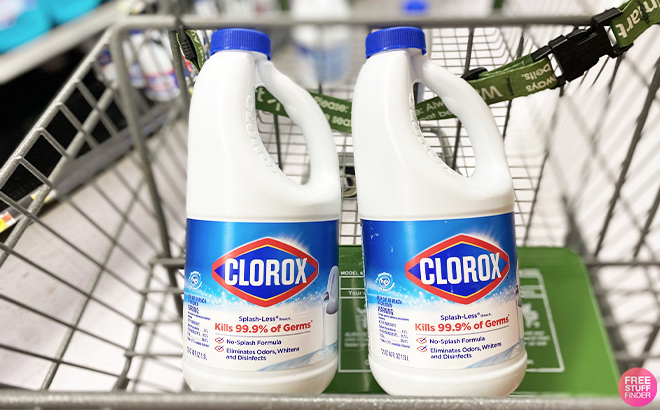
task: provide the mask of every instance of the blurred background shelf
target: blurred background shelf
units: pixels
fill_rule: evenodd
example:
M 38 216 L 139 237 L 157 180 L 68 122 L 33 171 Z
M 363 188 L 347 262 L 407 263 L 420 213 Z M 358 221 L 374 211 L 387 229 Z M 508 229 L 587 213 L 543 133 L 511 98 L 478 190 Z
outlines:
M 118 20 L 122 13 L 118 8 L 116 2 L 107 2 L 85 15 L 79 18 L 58 26 L 41 36 L 4 54 L 0 54 L 0 85 L 7 83 L 19 76 L 39 66 L 54 57 L 72 48 L 93 36 L 101 32 Z

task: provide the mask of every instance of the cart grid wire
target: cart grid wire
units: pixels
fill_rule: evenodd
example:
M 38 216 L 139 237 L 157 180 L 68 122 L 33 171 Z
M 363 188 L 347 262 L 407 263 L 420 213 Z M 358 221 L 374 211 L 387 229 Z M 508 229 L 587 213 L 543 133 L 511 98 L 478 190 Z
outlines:
M 168 43 L 167 29 L 176 27 L 173 15 L 131 17 L 102 36 L 0 171 L 0 211 L 4 223 L 0 238 L 0 316 L 11 331 L 0 334 L 1 386 L 16 390 L 21 406 L 37 406 L 28 391 L 91 391 L 175 393 L 187 390 L 180 371 L 182 270 L 184 258 L 187 115 L 187 94 L 165 102 L 147 98 L 131 70 L 145 75 L 136 56 L 153 42 Z M 656 216 L 660 202 L 660 161 L 656 161 L 660 140 L 647 137 L 657 135 L 660 116 L 660 59 L 650 51 L 658 30 L 617 60 L 603 60 L 582 78 L 556 90 L 490 106 L 503 137 L 514 183 L 516 235 L 520 246 L 567 246 L 581 254 L 587 266 L 620 370 L 639 366 L 660 369 L 659 329 L 660 222 Z M 458 76 L 477 66 L 493 70 L 589 20 L 582 16 L 540 18 L 515 16 L 496 19 L 422 19 L 431 58 Z M 258 124 L 265 147 L 287 175 L 303 184 L 309 173 L 309 158 L 300 129 L 287 118 L 259 111 Z M 434 151 L 460 174 L 469 176 L 474 172 L 475 160 L 471 142 L 459 120 L 421 121 L 422 132 Z M 340 244 L 361 244 L 351 134 L 334 131 L 342 180 Z M 399 22 L 359 15 L 346 23 L 352 27 L 354 39 L 349 76 L 339 84 L 318 85 L 324 94 L 351 100 L 352 87 L 363 60 L 362 42 L 369 28 Z M 295 79 L 294 48 L 284 40 L 273 53 L 276 66 Z M 183 15 L 186 27 L 208 29 L 250 22 L 206 20 Z M 260 21 L 260 26 L 285 39 L 294 22 L 283 18 Z M 173 65 L 182 84 L 192 85 L 193 74 L 175 60 Z M 138 44 L 127 40 L 126 33 L 135 28 L 146 33 Z M 99 63 L 108 54 L 115 60 L 115 67 Z M 203 409 L 203 395 L 189 401 Z M 575 404 L 586 408 L 594 403 L 586 399 Z M 530 407 L 538 398 L 512 406 Z M 74 394 L 62 406 L 74 408 Z M 146 403 L 128 400 L 130 405 L 149 407 Z M 426 88 L 423 99 L 435 96 Z M 91 407 L 110 406 L 96 401 Z

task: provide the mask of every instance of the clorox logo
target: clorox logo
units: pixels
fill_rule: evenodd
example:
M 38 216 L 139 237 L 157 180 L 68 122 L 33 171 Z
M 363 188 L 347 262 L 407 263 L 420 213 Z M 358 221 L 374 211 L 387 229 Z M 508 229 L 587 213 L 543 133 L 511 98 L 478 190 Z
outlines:
M 467 235 L 458 235 L 433 246 L 413 258 L 405 265 L 406 277 L 425 290 L 445 299 L 462 304 L 469 304 L 485 296 L 499 284 L 506 276 L 509 271 L 509 258 L 508 254 L 496 246 L 483 240 Z
M 318 262 L 310 255 L 290 245 L 271 238 L 264 238 L 240 247 L 226 254 L 214 262 L 212 266 L 212 276 L 224 288 L 236 296 L 258 306 L 267 307 L 277 304 L 299 293 L 315 280 L 318 275 Z

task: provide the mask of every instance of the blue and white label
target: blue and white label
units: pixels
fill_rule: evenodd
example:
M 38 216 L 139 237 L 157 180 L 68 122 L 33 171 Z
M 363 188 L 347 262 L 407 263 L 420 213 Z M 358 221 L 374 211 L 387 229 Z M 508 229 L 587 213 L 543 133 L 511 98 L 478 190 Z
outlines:
M 413 221 L 382 221 L 362 220 L 369 340 L 371 354 L 397 364 L 430 369 L 459 369 L 480 367 L 501 363 L 522 353 L 523 346 L 514 220 L 512 213 L 493 216 L 447 220 Z
M 222 369 L 250 371 L 284 370 L 313 364 L 336 354 L 337 345 L 338 221 L 329 221 L 294 223 L 251 223 L 208 221 L 188 219 L 184 298 L 184 355 L 202 364 Z

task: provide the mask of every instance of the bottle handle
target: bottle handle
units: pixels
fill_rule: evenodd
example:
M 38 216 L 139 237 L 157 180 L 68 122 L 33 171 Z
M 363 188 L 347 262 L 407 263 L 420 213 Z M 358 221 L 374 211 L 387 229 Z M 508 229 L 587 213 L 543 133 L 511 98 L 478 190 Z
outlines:
M 272 62 L 260 58 L 257 62 L 258 73 L 265 86 L 282 104 L 290 118 L 300 127 L 308 148 L 310 159 L 310 176 L 305 186 L 315 186 L 319 184 L 325 185 L 330 183 L 339 184 L 339 169 L 338 158 L 330 127 L 322 111 L 310 94 L 276 69 Z
M 421 54 L 411 56 L 413 67 L 419 79 L 442 99 L 447 108 L 459 118 L 465 127 L 472 142 L 476 162 L 474 175 L 470 178 L 481 179 L 502 172 L 510 175 L 508 165 L 504 151 L 503 139 L 488 106 L 475 90 L 464 80 L 454 75 Z

